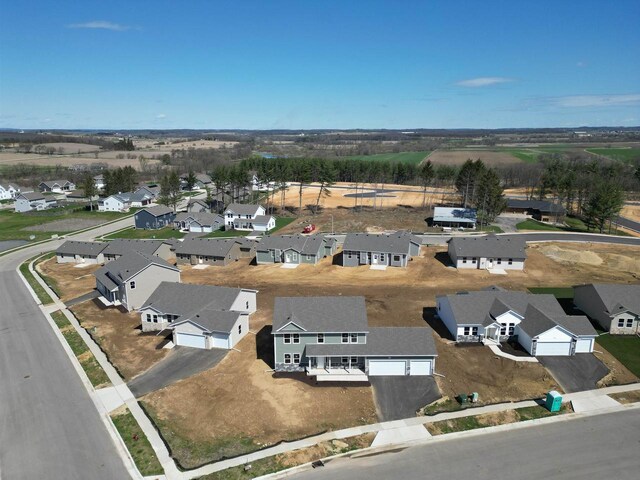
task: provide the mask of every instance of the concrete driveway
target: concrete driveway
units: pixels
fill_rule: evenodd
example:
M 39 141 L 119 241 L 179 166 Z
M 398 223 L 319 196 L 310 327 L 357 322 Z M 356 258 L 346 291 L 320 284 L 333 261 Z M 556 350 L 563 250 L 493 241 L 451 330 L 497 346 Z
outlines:
M 441 396 L 434 378 L 430 376 L 370 376 L 369 380 L 374 390 L 375 401 L 380 421 L 389 421 L 413 417 L 418 409 L 427 405 L 440 398 Z
M 206 350 L 194 348 L 176 346 L 168 356 L 145 372 L 139 375 L 129 382 L 128 385 L 133 394 L 138 398 L 148 393 L 161 389 L 178 381 L 212 368 L 224 358 L 228 351 L 227 350 L 217 349 Z
M 537 357 L 539 361 L 552 375 L 566 393 L 576 392 L 595 389 L 597 382 L 605 376 L 609 371 L 607 367 L 591 353 L 580 353 L 573 356 L 545 356 Z

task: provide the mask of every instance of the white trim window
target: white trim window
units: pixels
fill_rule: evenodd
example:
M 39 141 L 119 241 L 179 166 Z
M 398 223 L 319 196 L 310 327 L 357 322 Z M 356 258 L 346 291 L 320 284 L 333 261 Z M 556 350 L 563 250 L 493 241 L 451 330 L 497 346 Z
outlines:
M 341 338 L 341 343 L 349 343 L 349 334 L 347 333 L 342 333 Z
M 628 318 L 627 321 L 626 326 L 627 328 L 631 328 L 633 325 L 633 318 Z
M 284 363 L 287 364 L 291 364 L 291 354 L 287 353 L 285 353 L 284 356 Z
M 324 333 L 318 333 L 317 336 L 317 343 L 319 344 L 323 344 L 325 341 Z
M 131 290 L 132 288 L 132 290 L 136 288 L 136 282 L 134 281 L 130 281 L 129 284 Z
M 150 314 L 146 314 L 146 320 L 147 322 L 151 322 L 152 320 L 152 315 Z
M 508 331 L 510 336 L 513 336 L 515 332 L 515 323 L 509 323 L 508 326 Z
M 286 332 L 283 336 L 283 343 L 286 344 L 290 344 L 291 342 L 291 334 L 287 333 Z
M 507 325 L 505 324 L 501 324 L 500 335 L 502 335 L 502 336 L 506 335 L 507 329 Z
M 153 317 L 153 323 L 158 323 L 158 315 L 154 314 Z
M 240 323 L 238 326 L 238 334 L 242 334 L 242 326 Z
M 294 333 L 293 335 L 292 333 L 292 343 L 297 344 L 301 343 L 300 342 L 300 335 L 298 333 Z
M 299 364 L 300 362 L 300 354 L 298 353 L 294 353 L 293 356 L 293 363 L 295 364 Z
M 471 332 L 471 334 L 475 336 L 478 335 L 478 327 L 472 327 Z
M 358 343 L 358 337 L 357 333 L 351 333 L 350 336 L 350 343 Z
M 467 327 L 469 326 L 466 327 L 465 326 L 463 331 L 465 336 L 467 336 L 471 334 L 471 327 Z
M 623 328 L 624 326 L 625 320 L 626 319 L 622 318 L 618 320 L 618 326 L 619 328 Z

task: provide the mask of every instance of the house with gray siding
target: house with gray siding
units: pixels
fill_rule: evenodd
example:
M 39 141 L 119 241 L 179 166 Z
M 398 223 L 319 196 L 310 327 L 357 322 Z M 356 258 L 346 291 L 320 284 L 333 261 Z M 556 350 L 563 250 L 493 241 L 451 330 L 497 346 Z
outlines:
M 526 243 L 523 238 L 516 236 L 485 235 L 480 236 L 454 237 L 448 241 L 448 254 L 455 267 L 459 269 L 482 269 L 523 270 L 527 256 L 525 251 Z
M 115 239 L 109 242 L 103 251 L 104 261 L 109 262 L 117 259 L 131 252 L 137 252 L 158 257 L 168 261 L 174 256 L 169 242 L 162 240 L 123 239 Z
M 106 301 L 114 305 L 122 305 L 129 311 L 139 309 L 162 282 L 180 282 L 180 269 L 158 257 L 138 252 L 131 251 L 127 254 L 106 264 L 94 273 L 96 280 L 96 288 Z
M 333 297 L 276 297 L 273 316 L 274 366 L 276 372 L 304 372 L 320 381 L 368 381 L 369 376 L 388 376 L 429 375 L 433 374 L 437 353 L 430 327 L 369 327 L 364 297 L 349 297 L 337 296 Z
M 316 264 L 322 259 L 335 253 L 337 243 L 335 239 L 325 237 L 322 235 L 313 235 L 307 236 L 298 234 L 298 235 L 265 236 L 259 243 L 256 248 L 256 264 L 280 263 L 301 264 Z
M 420 254 L 421 240 L 410 233 L 404 231 L 391 234 L 381 234 L 353 233 L 347 234 L 343 246 L 342 266 L 351 267 L 364 265 L 381 266 L 406 267 L 411 258 Z
M 107 246 L 107 242 L 91 242 L 67 240 L 56 250 L 56 263 L 100 264 L 104 263 L 104 258 L 103 251 Z
M 456 342 L 479 342 L 498 345 L 502 342 L 517 341 L 531 356 L 569 356 L 579 353 L 592 353 L 597 334 L 586 316 L 567 316 L 555 296 L 548 294 L 533 294 L 526 292 L 508 291 L 498 287 L 491 287 L 483 291 L 461 292 L 450 295 L 436 296 L 437 315 L 450 332 Z
M 192 238 L 176 244 L 175 251 L 177 264 L 182 265 L 196 265 L 201 264 L 219 266 L 225 266 L 230 263 L 238 260 L 241 256 L 240 243 L 235 238 L 229 239 L 203 238 Z
M 573 287 L 574 291 L 574 305 L 611 334 L 622 335 L 635 335 L 640 334 L 640 285 L 606 284 L 587 284 Z
M 136 212 L 134 216 L 135 228 L 140 229 L 159 229 L 167 226 L 171 226 L 176 215 L 173 210 L 173 209 L 164 205 L 156 205 L 158 206 L 148 207 Z
M 58 205 L 55 196 L 34 192 L 19 193 L 15 198 L 14 207 L 16 212 L 26 212 L 34 210 L 40 211 L 55 207 Z
M 220 229 L 224 224 L 224 219 L 222 215 L 206 212 L 180 212 L 175 217 L 173 222 L 176 229 L 192 232 L 201 233 L 210 233 Z
M 248 333 L 250 315 L 256 311 L 256 290 L 215 286 L 163 282 L 156 289 L 140 309 L 142 331 L 150 331 L 173 330 L 173 340 L 175 345 L 206 349 L 217 348 L 232 349 Z

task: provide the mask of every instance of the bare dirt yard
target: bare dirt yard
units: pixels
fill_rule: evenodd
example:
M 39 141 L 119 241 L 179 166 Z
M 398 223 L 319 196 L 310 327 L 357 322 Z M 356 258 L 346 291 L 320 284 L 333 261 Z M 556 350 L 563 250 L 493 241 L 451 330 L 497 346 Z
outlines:
M 101 265 L 84 265 L 81 267 L 74 263 L 64 263 L 58 264 L 55 257 L 37 264 L 37 270 L 46 277 L 47 283 L 52 286 L 63 302 L 73 299 L 90 292 L 95 289 L 96 282 L 93 274 Z
M 102 218 L 97 217 L 95 218 L 70 218 L 57 220 L 50 222 L 25 227 L 21 230 L 28 231 L 57 232 L 71 232 L 88 228 L 105 223 L 106 220 Z
M 628 218 L 635 221 L 640 221 L 640 205 L 636 205 L 626 204 L 623 208 L 621 212 L 621 216 Z
M 130 313 L 115 307 L 104 307 L 97 299 L 78 304 L 70 309 L 82 325 L 100 345 L 107 354 L 110 361 L 127 381 L 149 368 L 168 354 L 169 350 L 161 348 L 165 341 L 165 336 L 156 336 L 154 332 L 143 334 L 140 328 L 140 315 L 134 312 Z
M 436 165 L 446 165 L 459 166 L 469 159 L 474 160 L 480 159 L 488 166 L 493 166 L 515 164 L 522 163 L 521 160 L 507 152 L 475 150 L 436 150 L 426 158 Z

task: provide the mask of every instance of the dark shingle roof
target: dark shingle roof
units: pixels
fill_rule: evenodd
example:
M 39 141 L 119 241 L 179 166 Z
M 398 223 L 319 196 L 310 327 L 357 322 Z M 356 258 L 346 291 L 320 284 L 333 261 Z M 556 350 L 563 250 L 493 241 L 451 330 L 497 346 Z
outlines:
M 368 331 L 367 315 L 364 297 L 326 296 L 328 297 L 279 297 L 275 299 L 273 318 L 273 331 L 275 332 L 289 323 L 292 322 L 309 332 L 364 332 Z
M 553 320 L 558 324 L 577 336 L 598 336 L 597 332 L 592 325 L 586 316 L 580 315 L 574 316 L 563 316 L 553 317 Z
M 147 254 L 154 254 L 164 242 L 161 240 L 150 240 L 128 239 L 115 239 L 107 243 L 109 244 L 106 247 L 103 252 L 106 255 L 123 255 L 132 252 L 139 252 Z
M 176 245 L 176 254 L 191 255 L 201 255 L 217 257 L 224 257 L 228 255 L 231 249 L 237 242 L 235 239 L 194 238 L 186 239 L 181 243 Z
M 171 213 L 173 213 L 173 209 L 167 206 L 163 205 L 156 205 L 156 206 L 144 208 L 142 211 L 146 211 L 147 212 L 155 217 L 162 216 Z
M 640 285 L 606 284 L 589 284 L 587 285 L 573 287 L 576 288 L 587 288 L 593 290 L 594 295 L 599 297 L 606 310 L 609 315 L 614 315 L 628 310 L 640 316 Z
M 177 315 L 189 315 L 198 311 L 206 308 L 224 311 L 230 309 L 242 289 L 207 285 L 201 285 L 177 283 L 173 282 L 162 282 L 151 295 L 140 309 L 151 307 L 163 313 L 169 313 Z
M 228 211 L 238 215 L 256 215 L 261 205 L 243 204 L 231 203 L 225 210 L 225 212 Z
M 45 196 L 41 193 L 37 192 L 25 192 L 27 193 L 22 193 L 16 197 L 18 198 L 22 197 L 29 201 L 41 200 L 45 200 Z
M 107 247 L 107 243 L 103 242 L 90 242 L 67 240 L 56 250 L 56 254 L 84 255 L 97 256 Z
M 408 254 L 410 249 L 410 243 L 420 245 L 421 241 L 411 234 L 406 232 L 400 232 L 393 234 L 379 234 L 353 233 L 347 234 L 343 246 L 343 250 L 348 251 L 360 251 L 390 253 L 401 253 Z
M 312 255 L 316 255 L 321 247 L 324 243 L 325 239 L 322 235 L 316 235 L 306 236 L 297 234 L 297 235 L 266 236 L 258 245 L 257 250 L 259 251 L 278 250 L 288 250 L 290 249 L 302 254 Z
M 552 202 L 541 200 L 533 200 L 511 199 L 507 199 L 507 208 L 529 209 L 536 210 L 540 211 L 541 213 L 564 214 L 566 211 L 562 205 L 556 204 Z
M 156 265 L 168 268 L 179 272 L 179 269 L 159 257 L 138 252 L 132 251 L 111 262 L 107 263 L 96 272 L 96 274 L 107 275 L 113 280 L 121 283 L 126 281 L 144 269 L 151 265 Z
M 525 250 L 526 244 L 523 238 L 491 235 L 485 236 L 459 237 L 454 237 L 448 242 L 458 257 L 488 257 L 511 258 L 523 259 L 527 256 Z
M 207 212 L 179 212 L 173 221 L 178 222 L 183 222 L 190 219 L 195 222 L 202 226 L 209 226 L 213 227 L 216 225 L 221 225 L 224 223 L 224 219 L 221 215 Z
M 242 314 L 240 312 L 205 309 L 195 314 L 181 317 L 178 321 L 174 322 L 173 327 L 185 322 L 192 322 L 202 327 L 209 332 L 213 332 L 230 333 L 235 323 Z

